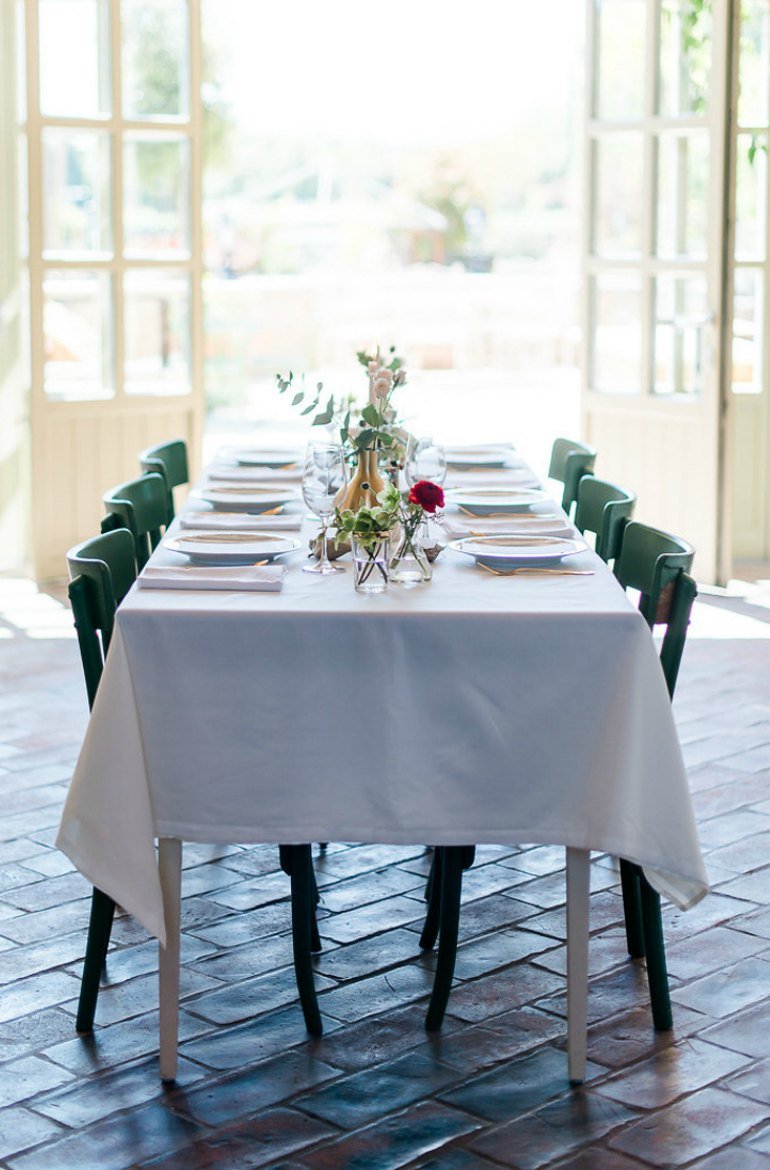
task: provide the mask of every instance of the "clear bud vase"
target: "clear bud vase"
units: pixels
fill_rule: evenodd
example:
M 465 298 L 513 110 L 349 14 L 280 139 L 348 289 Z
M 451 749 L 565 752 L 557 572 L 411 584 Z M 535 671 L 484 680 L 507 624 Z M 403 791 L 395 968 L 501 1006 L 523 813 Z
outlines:
M 409 528 L 403 528 L 390 565 L 390 581 L 404 585 L 414 585 L 426 582 L 431 580 L 433 571 L 424 548 L 424 541 L 427 536 L 427 522 L 423 519 L 415 530 L 410 535 Z
M 385 538 L 362 545 L 354 536 L 352 542 L 352 552 L 354 575 L 354 583 L 356 591 L 370 594 L 383 592 L 388 588 L 389 576 L 389 539 Z

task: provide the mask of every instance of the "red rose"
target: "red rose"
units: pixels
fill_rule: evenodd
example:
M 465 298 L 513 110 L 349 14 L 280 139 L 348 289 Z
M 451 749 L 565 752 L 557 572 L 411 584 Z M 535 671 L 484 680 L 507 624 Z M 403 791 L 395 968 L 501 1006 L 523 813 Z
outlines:
M 423 480 L 418 482 L 411 488 L 408 498 L 409 502 L 421 506 L 425 512 L 433 514 L 437 508 L 444 507 L 444 493 L 442 488 L 430 481 Z

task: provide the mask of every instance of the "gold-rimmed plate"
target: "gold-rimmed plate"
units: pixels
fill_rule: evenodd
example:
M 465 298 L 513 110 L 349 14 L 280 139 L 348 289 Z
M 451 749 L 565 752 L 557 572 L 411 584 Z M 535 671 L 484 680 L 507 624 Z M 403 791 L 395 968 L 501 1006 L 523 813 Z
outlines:
M 277 557 L 296 551 L 300 546 L 300 540 L 276 533 L 235 531 L 229 532 L 197 531 L 186 531 L 182 534 L 163 539 L 163 547 L 172 552 L 187 556 L 192 563 L 233 565 L 252 564 L 257 561 L 271 561 Z
M 549 496 L 541 489 L 509 487 L 505 488 L 479 488 L 469 489 L 451 489 L 448 494 L 450 501 L 465 512 L 474 515 L 487 515 L 528 511 L 537 505 L 548 502 Z
M 291 502 L 298 500 L 299 496 L 295 489 L 272 485 L 256 486 L 217 485 L 193 490 L 190 494 L 193 498 L 203 500 L 212 505 L 217 511 L 232 511 L 256 514 L 282 507 Z
M 584 541 L 555 536 L 520 534 L 510 534 L 468 537 L 450 542 L 449 549 L 474 558 L 478 563 L 502 568 L 526 565 L 549 564 L 584 551 L 588 548 Z
M 286 470 L 296 468 L 300 458 L 296 452 L 286 450 L 252 449 L 237 449 L 231 452 L 231 456 L 238 465 L 246 467 L 261 467 L 273 469 L 282 469 Z

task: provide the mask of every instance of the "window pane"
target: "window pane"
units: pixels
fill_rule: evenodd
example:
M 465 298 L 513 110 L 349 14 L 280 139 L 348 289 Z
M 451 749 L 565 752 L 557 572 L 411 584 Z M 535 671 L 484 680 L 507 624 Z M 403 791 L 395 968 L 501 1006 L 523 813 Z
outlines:
M 709 166 L 709 138 L 706 132 L 695 132 L 687 135 L 667 134 L 658 138 L 657 254 L 661 256 L 698 259 L 706 257 Z
M 738 119 L 739 125 L 753 127 L 766 127 L 770 120 L 768 102 L 770 94 L 770 8 L 766 0 L 743 0 L 741 7 L 741 17 Z
M 633 273 L 608 273 L 594 279 L 592 286 L 592 331 L 593 337 L 590 384 L 592 389 L 616 393 L 639 393 L 642 387 L 641 353 L 642 347 L 642 313 L 641 278 Z
M 597 39 L 596 117 L 613 120 L 642 119 L 644 112 L 645 73 L 646 9 L 645 0 L 596 0 Z
M 593 240 L 595 253 L 603 257 L 614 258 L 640 255 L 641 250 L 643 142 L 641 134 L 613 134 L 597 139 L 594 146 L 596 196 L 595 201 Z
M 766 244 L 767 168 L 767 135 L 757 135 L 742 133 L 737 135 L 736 178 L 736 214 L 735 249 L 737 258 L 748 260 L 764 260 Z
M 50 271 L 46 274 L 43 287 L 44 302 L 45 392 L 49 398 L 63 400 L 101 399 L 111 397 L 114 392 L 112 373 L 112 293 L 109 273 L 84 270 Z
M 187 140 L 178 136 L 141 135 L 125 134 L 124 147 L 124 249 L 127 256 L 155 258 L 185 256 L 189 254 L 189 174 L 188 161 L 189 149 Z
M 655 325 L 654 392 L 660 395 L 679 394 L 696 395 L 702 391 L 703 360 L 706 331 L 710 326 L 708 310 L 706 281 L 704 276 L 677 277 L 673 276 L 660 276 L 655 283 Z
M 109 77 L 109 32 L 108 5 L 105 0 L 40 0 L 40 96 L 42 112 L 47 115 L 92 117 L 107 114 L 110 110 Z
M 181 0 L 122 0 L 123 57 L 123 112 L 127 118 L 146 118 L 156 116 L 186 116 L 188 112 L 187 39 L 187 4 Z
M 145 270 L 126 273 L 124 286 L 125 346 L 125 392 L 129 394 L 162 395 L 190 393 L 190 283 L 187 274 L 168 271 Z
M 660 16 L 660 90 L 658 108 L 660 113 L 669 116 L 684 114 L 706 114 L 708 109 L 708 87 L 711 65 L 712 25 L 710 0 L 663 0 Z
M 112 239 L 110 209 L 110 137 L 106 132 L 47 129 L 43 131 L 43 147 L 44 249 L 46 254 L 79 255 L 105 254 L 112 251 Z
M 763 389 L 763 331 L 761 323 L 764 318 L 764 278 L 760 271 L 737 268 L 735 274 L 732 362 L 732 388 L 735 393 L 745 393 L 761 394 Z

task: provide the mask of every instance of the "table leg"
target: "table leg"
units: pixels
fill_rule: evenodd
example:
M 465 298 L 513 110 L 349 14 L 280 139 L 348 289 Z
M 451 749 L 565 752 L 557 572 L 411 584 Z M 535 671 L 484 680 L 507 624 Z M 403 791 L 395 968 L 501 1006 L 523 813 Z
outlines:
M 159 948 L 160 1065 L 160 1077 L 165 1082 L 176 1080 L 177 1071 L 179 982 L 180 974 L 180 920 L 182 844 L 178 838 L 159 838 L 158 861 L 166 930 L 166 946 Z
M 566 870 L 567 880 L 567 985 L 568 1029 L 568 1074 L 571 1083 L 582 1083 L 585 1078 L 587 1039 L 587 1000 L 589 921 L 590 851 L 567 848 Z

